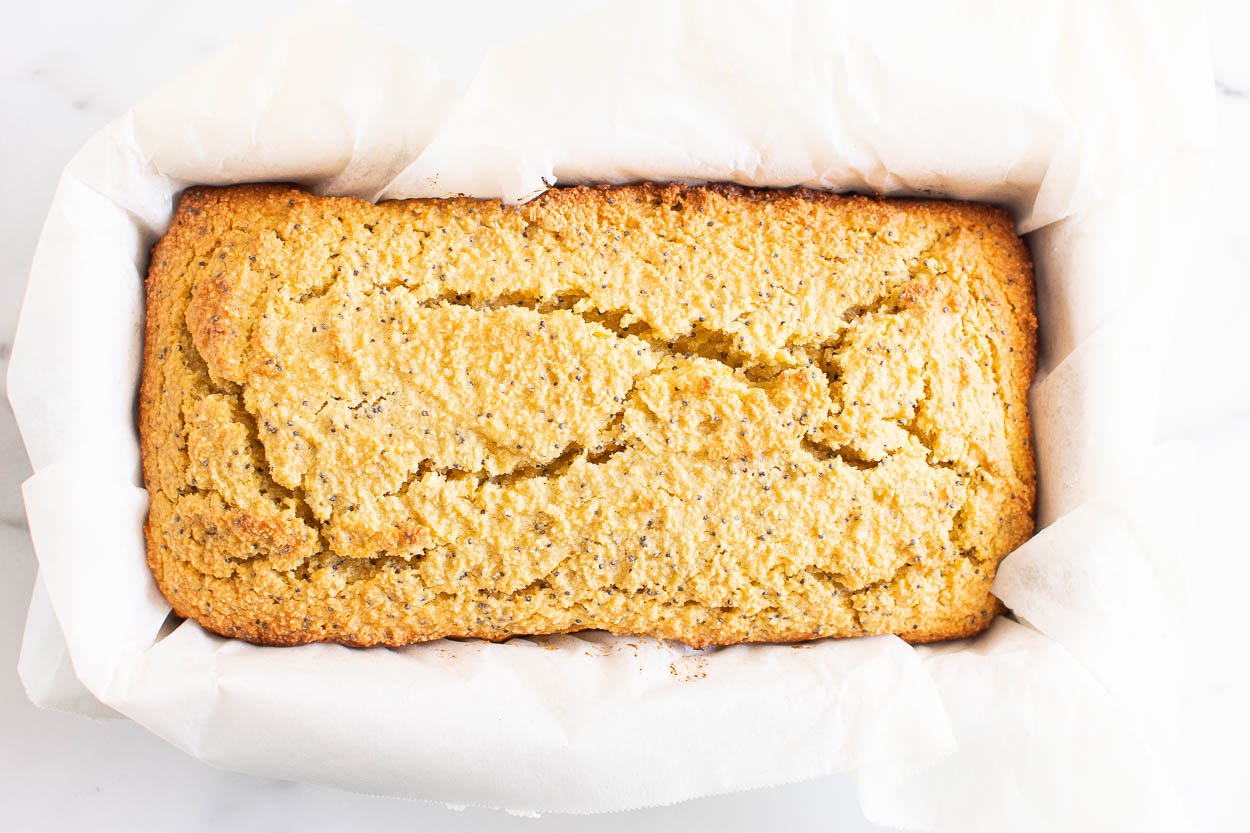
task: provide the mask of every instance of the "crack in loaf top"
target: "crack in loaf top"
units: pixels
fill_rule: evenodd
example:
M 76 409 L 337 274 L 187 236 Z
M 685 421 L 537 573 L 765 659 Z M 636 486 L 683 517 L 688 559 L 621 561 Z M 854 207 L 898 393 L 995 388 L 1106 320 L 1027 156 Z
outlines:
M 193 190 L 184 195 L 174 226 L 153 253 L 142 403 L 145 479 L 153 495 L 148 560 L 174 609 L 220 631 L 261 641 L 403 642 L 449 635 L 501 636 L 593 627 L 670 636 L 700 643 L 890 630 L 928 639 L 984 625 L 992 566 L 1031 530 L 1033 473 L 1025 397 L 1033 369 L 1035 322 L 1027 254 L 1000 210 L 958 203 L 881 201 L 808 192 L 639 185 L 555 190 L 522 207 L 464 199 L 371 203 L 313 196 L 277 185 Z M 915 588 L 939 597 L 916 607 Z

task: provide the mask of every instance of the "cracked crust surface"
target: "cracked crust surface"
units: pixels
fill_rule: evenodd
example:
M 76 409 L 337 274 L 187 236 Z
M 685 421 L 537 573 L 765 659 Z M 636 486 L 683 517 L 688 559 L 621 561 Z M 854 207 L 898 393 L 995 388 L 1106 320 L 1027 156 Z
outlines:
M 890 633 L 918 643 L 981 631 L 1001 607 L 988 591 L 998 562 L 1032 533 L 1035 479 L 1026 398 L 1035 363 L 1034 293 L 1029 255 L 1003 210 L 964 203 L 843 197 L 814 192 L 644 184 L 556 189 L 522 207 L 465 199 L 369 203 L 272 185 L 189 189 L 153 255 L 147 282 L 147 318 L 140 412 L 144 476 L 152 501 L 146 531 L 149 565 L 172 609 L 217 633 L 264 644 L 398 645 L 450 636 L 487 638 L 593 629 L 677 639 L 695 646 Z

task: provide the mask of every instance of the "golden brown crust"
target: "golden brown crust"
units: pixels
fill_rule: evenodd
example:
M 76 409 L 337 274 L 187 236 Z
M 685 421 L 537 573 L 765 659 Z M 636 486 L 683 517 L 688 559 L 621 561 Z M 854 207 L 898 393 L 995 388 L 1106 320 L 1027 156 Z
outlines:
M 278 646 L 318 641 L 395 646 L 447 636 L 492 638 L 596 628 L 707 645 L 885 633 L 921 643 L 976 634 L 1002 608 L 988 591 L 998 562 L 1032 533 L 1035 476 L 1026 401 L 1035 366 L 1036 325 L 1031 264 L 1006 212 L 979 204 L 844 197 L 811 191 L 645 184 L 557 189 L 518 209 L 467 199 L 372 204 L 269 185 L 188 189 L 151 260 L 140 407 L 144 476 L 153 500 L 145 531 L 152 574 L 175 611 L 220 634 Z

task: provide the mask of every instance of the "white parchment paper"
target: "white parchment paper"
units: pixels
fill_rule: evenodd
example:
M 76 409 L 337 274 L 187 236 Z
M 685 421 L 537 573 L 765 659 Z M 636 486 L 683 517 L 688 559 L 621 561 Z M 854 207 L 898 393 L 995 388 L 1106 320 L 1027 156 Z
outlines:
M 36 473 L 23 487 L 40 570 L 20 667 L 30 695 L 42 705 L 127 716 L 214 766 L 371 792 L 525 811 L 602 812 L 845 772 L 856 774 L 866 814 L 879 823 L 933 830 L 1186 830 L 1167 767 L 1176 714 L 1177 649 L 1166 626 L 1183 590 L 1186 452 L 1153 444 L 1159 335 L 1187 268 L 1211 128 L 1204 23 L 1180 7 L 1073 1 L 1046 3 L 621 3 L 494 46 L 463 96 L 427 60 L 345 13 L 318 9 L 250 37 L 131 110 L 90 141 L 64 171 L 36 256 L 10 370 L 9 392 Z M 1039 534 L 1004 562 L 994 588 L 1015 613 L 977 639 L 915 650 L 894 637 L 696 651 L 652 640 L 587 635 L 362 651 L 323 645 L 276 649 L 216 638 L 189 621 L 173 626 L 145 566 L 141 525 L 146 511 L 133 415 L 147 250 L 168 223 L 175 195 L 186 184 L 292 179 L 326 193 L 395 197 L 468 194 L 522 201 L 552 183 L 641 179 L 717 180 L 988 200 L 1012 207 L 1037 262 L 1042 356 L 1032 400 L 1041 478 Z M 474 39 L 471 27 L 438 37 Z

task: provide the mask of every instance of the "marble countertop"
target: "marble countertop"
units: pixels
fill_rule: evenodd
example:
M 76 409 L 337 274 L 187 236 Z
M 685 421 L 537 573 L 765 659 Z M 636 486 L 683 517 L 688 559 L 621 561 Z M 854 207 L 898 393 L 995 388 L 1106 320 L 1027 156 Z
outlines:
M 13 830 L 115 830 L 250 831 L 286 827 L 475 830 L 789 829 L 820 825 L 844 831 L 883 830 L 861 819 L 850 780 L 842 777 L 610 816 L 521 819 L 483 810 L 451 811 L 440 806 L 375 798 L 212 770 L 127 721 L 98 721 L 36 709 L 27 701 L 14 667 L 37 564 L 26 533 L 19 486 L 31 471 L 5 398 L 0 396 L 0 599 L 0 772 L 0 816 Z M 1241 0 L 1218 0 L 1210 8 L 1220 138 L 1209 204 L 1193 206 L 1207 215 L 1207 241 L 1186 278 L 1194 308 L 1181 311 L 1171 337 L 1174 348 L 1164 373 L 1175 379 L 1175 394 L 1161 404 L 1160 438 L 1193 440 L 1208 488 L 1192 543 L 1193 558 L 1212 571 L 1195 585 L 1188 697 L 1177 768 L 1183 795 L 1200 830 L 1235 829 L 1249 817 L 1250 763 L 1236 744 L 1250 735 L 1250 681 L 1240 663 L 1229 663 L 1221 634 L 1243 634 L 1244 589 L 1250 581 L 1250 552 L 1240 525 L 1250 493 L 1250 384 L 1243 333 L 1250 323 L 1250 224 L 1244 197 L 1250 189 L 1250 5 Z M 143 0 L 123 0 L 110 4 L 55 2 L 23 5 L 7 16 L 0 59 L 0 96 L 7 121 L 0 251 L 0 394 L 30 260 L 60 170 L 87 137 L 172 75 L 190 67 L 246 29 L 254 28 L 302 4 L 293 0 L 257 4 L 236 0 L 175 4 Z M 455 80 L 466 83 L 481 55 L 458 53 L 432 39 L 433 55 Z M 502 3 L 483 25 L 503 31 L 540 12 L 547 0 L 522 7 Z

